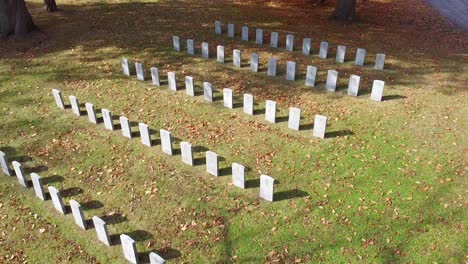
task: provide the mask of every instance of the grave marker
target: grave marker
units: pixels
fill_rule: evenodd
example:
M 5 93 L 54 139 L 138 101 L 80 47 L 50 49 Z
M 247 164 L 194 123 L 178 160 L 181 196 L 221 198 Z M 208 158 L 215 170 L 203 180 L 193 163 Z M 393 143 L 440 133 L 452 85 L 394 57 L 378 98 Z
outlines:
M 371 95 L 371 100 L 378 101 L 382 101 L 383 94 L 385 83 L 384 81 L 378 80 L 374 80 Z
M 107 225 L 104 220 L 96 216 L 93 216 L 92 218 L 93 222 L 96 232 L 98 239 L 103 243 L 108 246 L 112 245 L 111 244 L 111 242 L 107 228 Z
M 249 41 L 249 28 L 247 26 L 243 26 L 242 29 L 242 41 Z
M 296 62 L 291 61 L 287 61 L 286 74 L 286 80 L 290 81 L 294 81 L 295 80 Z
M 153 252 L 152 251 L 149 255 L 150 260 L 150 264 L 164 264 L 165 262 L 165 260 L 157 254 Z
M 190 143 L 186 142 L 182 142 L 180 143 L 181 149 L 182 162 L 192 166 L 194 165 L 193 155 L 193 151 L 192 146 Z
M 232 89 L 224 88 L 223 91 L 223 105 L 228 108 L 233 109 L 233 93 Z
M 72 95 L 73 96 L 69 96 L 69 100 L 71 105 L 72 111 L 75 115 L 80 116 L 81 116 L 80 106 L 79 105 L 79 101 L 76 97 Z
M 194 40 L 192 39 L 187 39 L 187 53 L 191 55 L 195 55 Z
M 306 86 L 315 87 L 316 77 L 317 71 L 317 67 L 313 66 L 307 66 L 307 70 L 305 84 Z
M 300 127 L 301 111 L 299 108 L 291 107 L 290 106 L 289 115 L 288 124 L 288 128 L 298 131 L 299 131 Z
M 221 23 L 220 21 L 215 21 L 215 33 L 219 35 L 220 35 L 222 34 Z
M 387 55 L 380 53 L 378 53 L 377 55 L 376 53 L 375 69 L 378 70 L 383 70 L 384 68 L 385 60 L 385 56 Z
M 337 46 L 336 62 L 339 63 L 344 63 L 345 56 L 346 50 L 346 46 L 340 45 Z
M 240 68 L 241 66 L 241 51 L 237 49 L 234 49 L 233 52 L 233 65 L 236 67 Z
M 268 64 L 268 73 L 267 71 L 268 76 L 276 76 L 276 65 L 277 61 L 276 58 L 270 58 Z
M 193 77 L 189 76 L 185 76 L 185 82 L 186 94 L 190 96 L 195 96 L 195 92 L 193 80 Z
M 168 130 L 161 129 L 160 131 L 160 135 L 161 141 L 162 151 L 167 154 L 172 156 L 173 154 L 173 150 L 172 141 L 171 132 L 167 131 Z
M 121 242 L 124 255 L 125 259 L 127 259 L 130 263 L 134 264 L 138 264 L 139 263 L 138 254 L 136 248 L 136 244 L 134 240 L 132 238 L 125 234 L 121 234 L 120 237 Z
M 263 44 L 263 30 L 261 29 L 256 29 L 256 42 L 254 43 L 261 45 Z
M 130 123 L 128 119 L 129 118 L 123 117 L 125 116 L 120 116 L 119 119 L 121 125 L 122 135 L 127 138 L 131 139 L 132 138 L 131 127 Z
M 87 227 L 85 219 L 82 208 L 80 204 L 74 200 L 70 200 L 69 202 L 74 220 L 77 225 L 83 229 L 86 230 Z
M 111 111 L 107 109 L 103 109 L 101 110 L 104 122 L 104 124 L 106 129 L 109 130 L 113 131 L 114 129 L 113 119 Z
M 65 107 L 62 96 L 61 95 L 61 91 L 57 90 L 58 89 L 53 89 L 52 91 L 57 107 L 62 108 L 60 109 L 65 109 Z
M 180 40 L 178 36 L 173 36 L 173 47 L 175 51 L 180 51 Z
M 206 59 L 210 58 L 209 57 L 209 44 L 206 42 L 202 42 L 201 46 L 202 50 L 202 57 Z
M 255 114 L 254 113 L 254 99 L 253 95 L 249 94 L 244 94 L 243 99 L 243 109 L 244 113 L 251 115 Z
M 366 53 L 366 50 L 361 48 L 358 48 L 357 51 L 356 55 L 355 64 L 360 66 L 364 66 Z
M 66 214 L 65 209 L 62 198 L 59 191 L 54 187 L 53 186 L 49 186 L 48 189 L 50 195 L 53 203 L 54 208 L 62 214 Z
M 30 174 L 33 186 L 34 191 L 36 196 L 40 199 L 44 201 L 46 200 L 45 191 L 43 187 L 42 179 L 39 175 L 35 173 L 32 173 Z
M 348 95 L 353 96 L 357 96 L 358 94 L 360 80 L 360 76 L 355 75 L 351 75 L 349 80 L 348 91 Z
M 16 161 L 13 161 L 12 164 L 17 178 L 19 183 L 24 187 L 28 188 L 28 182 L 24 174 L 23 165 L 20 163 Z
M 235 34 L 235 29 L 234 24 L 230 23 L 229 25 L 228 23 L 228 37 L 230 38 L 234 38 Z
M 322 115 L 315 115 L 313 131 L 313 135 L 314 137 L 318 137 L 323 139 L 325 138 L 325 134 L 327 122 L 327 117 L 326 117 Z
M 259 62 L 259 55 L 256 53 L 252 53 L 250 57 L 250 70 L 253 72 L 258 72 Z
M 270 46 L 272 48 L 277 48 L 278 46 L 278 42 L 279 36 L 277 32 L 273 32 L 271 33 Z
M 214 176 L 218 176 L 219 174 L 219 157 L 216 153 L 211 151 L 207 151 L 206 154 L 206 160 L 207 172 L 212 175 Z
M 289 34 L 287 35 L 286 36 L 286 50 L 289 51 L 293 51 L 294 47 L 294 35 Z
M 302 54 L 305 55 L 310 55 L 311 43 L 311 38 L 304 38 L 303 41 L 302 50 Z
M 217 48 L 217 61 L 221 63 L 224 63 L 225 61 L 224 47 L 220 45 L 218 45 Z
M 328 48 L 328 42 L 322 41 L 320 45 L 319 56 L 320 58 L 325 59 L 327 58 Z
M 127 59 L 122 59 L 121 62 L 122 70 L 124 75 L 129 76 L 131 75 L 130 71 L 130 67 L 129 63 Z
M 8 159 L 5 153 L 1 151 L 0 152 L 0 162 L 2 169 L 3 173 L 9 176 L 12 176 L 12 173 L 9 167 L 9 164 Z
M 328 91 L 335 92 L 337 83 L 338 73 L 337 71 L 333 70 L 328 70 L 326 86 L 326 88 Z
M 169 72 L 167 73 L 168 79 L 168 88 L 173 91 L 177 91 L 176 77 L 176 73 L 174 72 Z
M 136 62 L 135 65 L 136 72 L 137 78 L 138 80 L 143 81 L 145 80 L 144 75 L 144 73 L 143 64 Z
M 152 80 L 153 85 L 157 86 L 161 86 L 160 81 L 159 72 L 158 68 L 154 67 L 152 67 L 150 68 Z
M 245 189 L 245 168 L 243 165 L 236 163 L 232 163 L 232 184 L 240 188 Z
M 95 110 L 94 105 L 90 103 L 85 103 L 85 107 L 87 112 L 88 118 L 91 123 L 97 124 L 98 122 L 98 121 Z
M 151 147 L 152 145 L 150 130 L 149 126 L 143 123 L 139 123 L 139 128 L 141 139 L 142 144 L 146 146 Z
M 208 82 L 203 82 L 204 97 L 205 101 L 212 102 L 213 100 L 213 91 L 212 84 Z
M 266 100 L 265 111 L 265 120 L 271 123 L 275 123 L 276 121 L 276 101 Z
M 263 173 L 260 177 L 260 196 L 261 198 L 271 202 L 273 202 L 274 194 L 274 182 L 275 180 L 271 177 L 267 175 L 263 175 Z

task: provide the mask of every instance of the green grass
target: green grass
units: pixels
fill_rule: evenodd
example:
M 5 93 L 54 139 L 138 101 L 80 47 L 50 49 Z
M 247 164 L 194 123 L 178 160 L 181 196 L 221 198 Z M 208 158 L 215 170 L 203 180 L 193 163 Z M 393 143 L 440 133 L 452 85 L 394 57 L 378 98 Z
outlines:
M 466 35 L 449 30 L 436 35 L 449 39 L 458 37 L 459 41 L 438 45 L 437 39 L 424 41 L 392 22 L 384 26 L 377 23 L 370 11 L 362 10 L 365 20 L 345 28 L 326 19 L 321 8 L 309 6 L 301 24 L 292 24 L 285 10 L 300 12 L 302 7 L 251 6 L 233 3 L 204 3 L 188 1 L 162 1 L 134 2 L 104 1 L 98 4 L 77 0 L 58 3 L 64 11 L 46 15 L 39 1 L 29 1 L 28 5 L 36 22 L 48 35 L 35 34 L 27 39 L 10 38 L 3 41 L 15 52 L 1 48 L 0 79 L 0 148 L 13 160 L 21 161 L 29 172 L 38 171 L 43 178 L 54 177 L 59 180 L 49 184 L 66 193 L 65 202 L 74 199 L 85 205 L 85 218 L 108 215 L 110 235 L 128 234 L 137 240 L 137 248 L 142 256 L 154 251 L 176 263 L 318 263 L 410 263 L 461 263 L 466 261 L 466 91 L 466 51 L 460 43 L 468 42 Z M 125 263 L 120 245 L 108 247 L 98 241 L 93 228 L 82 232 L 74 223 L 71 215 L 62 216 L 47 202 L 36 199 L 32 191 L 20 187 L 15 177 L 0 177 L 0 211 L 2 231 L 0 238 L 0 262 L 15 263 Z M 242 190 L 233 186 L 229 175 L 216 178 L 207 174 L 204 165 L 192 167 L 182 164 L 180 155 L 163 155 L 160 144 L 150 148 L 142 145 L 139 137 L 129 140 L 121 136 L 121 130 L 111 132 L 80 117 L 56 107 L 50 91 L 57 86 L 68 103 L 68 95 L 76 95 L 81 103 L 92 102 L 97 109 L 108 108 L 115 116 L 124 115 L 132 121 L 147 123 L 155 132 L 162 128 L 170 130 L 177 143 L 185 140 L 200 148 L 194 157 L 202 159 L 207 148 L 222 156 L 221 169 L 227 170 L 233 161 L 250 168 L 247 177 L 250 188 Z M 240 107 L 229 111 L 219 100 L 211 104 L 204 102 L 202 96 L 188 97 L 184 91 L 170 92 L 165 85 L 159 88 L 121 75 L 120 62 L 121 57 L 144 63 L 147 73 L 150 66 L 158 66 L 163 81 L 167 71 L 176 71 L 181 88 L 183 75 L 193 75 L 198 90 L 204 80 L 212 82 L 219 98 L 223 87 L 234 88 L 237 103 L 244 92 L 254 94 L 258 111 L 264 109 L 264 101 L 269 99 L 278 101 L 279 117 L 287 116 L 289 106 L 301 107 L 304 125 L 312 124 L 315 113 L 329 116 L 327 131 L 334 135 L 324 140 L 312 138 L 310 129 L 295 132 L 287 128 L 287 121 L 269 125 L 262 114 L 247 117 Z M 371 70 L 372 59 L 365 68 L 352 66 L 350 53 L 344 65 L 299 55 L 299 51 L 292 54 L 213 35 L 212 24 L 216 18 L 241 24 L 240 14 L 245 14 L 249 25 L 295 33 L 298 42 L 302 32 L 313 32 L 313 53 L 321 38 L 349 45 L 348 51 L 359 46 L 366 47 L 370 56 L 383 50 L 387 53 L 388 69 L 383 72 Z M 195 38 L 196 45 L 207 40 L 212 45 L 225 44 L 228 59 L 232 48 L 241 48 L 245 63 L 250 52 L 259 52 L 263 67 L 271 53 L 281 61 L 296 60 L 301 73 L 309 63 L 319 67 L 319 86 L 313 91 L 303 85 L 303 76 L 296 82 L 285 82 L 283 65 L 277 78 L 267 77 L 264 69 L 257 74 L 225 64 L 173 52 L 170 47 L 172 34 Z M 277 179 L 275 202 L 271 203 L 258 199 L 258 179 L 261 172 Z M 397 98 L 377 103 L 368 99 L 373 79 L 386 80 L 385 95 Z M 339 90 L 334 94 L 323 92 L 327 68 L 339 70 Z M 349 74 L 361 74 L 362 95 L 356 98 L 345 96 Z M 388 44 L 403 34 L 401 43 Z M 411 29 L 423 27 L 417 22 Z

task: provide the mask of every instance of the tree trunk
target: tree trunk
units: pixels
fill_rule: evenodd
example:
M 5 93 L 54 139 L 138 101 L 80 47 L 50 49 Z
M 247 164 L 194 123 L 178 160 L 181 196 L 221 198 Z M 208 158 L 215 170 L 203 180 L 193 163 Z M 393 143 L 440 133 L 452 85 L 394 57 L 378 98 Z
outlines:
M 351 21 L 355 19 L 356 1 L 357 0 L 337 0 L 336 9 L 335 7 L 334 17 L 336 20 L 343 21 Z
M 37 28 L 33 22 L 30 14 L 25 4 L 24 0 L 0 0 L 0 34 L 5 36 L 11 34 L 23 35 Z
M 56 1 L 54 0 L 44 0 L 44 3 L 47 11 L 52 12 L 54 12 L 58 10 L 56 3 Z

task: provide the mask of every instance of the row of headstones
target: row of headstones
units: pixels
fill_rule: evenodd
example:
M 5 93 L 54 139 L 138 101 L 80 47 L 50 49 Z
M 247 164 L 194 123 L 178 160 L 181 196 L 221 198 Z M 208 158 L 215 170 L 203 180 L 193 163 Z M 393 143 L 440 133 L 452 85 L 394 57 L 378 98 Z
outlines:
M 125 258 L 132 263 L 137 264 L 139 260 L 135 242 L 132 238 L 125 234 L 121 234 L 120 238 Z M 111 241 L 106 222 L 98 216 L 93 216 L 92 219 L 97 235 L 98 239 L 106 245 L 111 247 Z M 81 228 L 85 230 L 88 228 L 82 207 L 76 200 L 70 200 L 69 203 L 75 223 Z M 64 215 L 67 214 L 66 208 L 59 190 L 52 186 L 48 186 L 48 191 L 54 207 L 57 211 Z M 48 199 L 47 198 L 42 179 L 37 173 L 31 173 L 30 176 L 35 194 L 40 200 L 45 201 Z M 29 188 L 29 183 L 24 172 L 22 164 L 16 161 L 12 161 L 12 166 L 19 183 L 25 188 Z M 3 173 L 9 176 L 13 176 L 13 172 L 10 168 L 7 156 L 4 152 L 0 151 L 0 162 Z M 161 264 L 165 262 L 165 260 L 157 254 L 152 251 L 149 255 L 152 264 Z
M 355 60 L 355 65 L 364 66 L 366 54 L 366 50 L 358 47 Z M 345 60 L 346 46 L 342 45 L 337 45 L 336 63 L 344 63 Z M 376 59 L 374 69 L 379 70 L 383 70 L 385 62 L 385 54 L 379 53 L 376 55 Z M 326 59 L 329 47 L 329 43 L 325 41 L 320 42 L 319 58 Z M 311 52 L 311 38 L 304 38 L 302 46 L 302 54 L 308 56 Z M 294 35 L 290 34 L 286 34 L 286 44 L 285 49 L 288 51 L 294 51 Z M 279 33 L 275 32 L 271 32 L 270 47 L 272 48 L 278 48 Z M 263 46 L 263 38 L 264 34 L 262 29 L 256 29 L 255 43 Z M 241 36 L 242 41 L 249 41 L 249 29 L 247 26 L 243 26 Z M 235 38 L 235 28 L 234 24 L 228 24 L 227 29 L 227 34 L 229 38 Z M 221 36 L 222 32 L 221 21 L 215 21 L 215 33 Z M 189 42 L 186 43 L 189 45 Z
M 274 179 L 267 175 L 260 175 L 260 197 L 268 201 L 273 202 L 274 190 Z M 232 184 L 240 188 L 245 189 L 246 175 L 246 171 L 243 165 L 236 163 L 232 163 Z M 206 161 L 206 169 L 208 173 L 214 176 L 219 176 L 219 155 L 212 151 L 206 151 L 205 155 Z M 160 132 L 160 138 L 163 153 L 174 156 L 171 132 L 161 129 Z M 193 147 L 189 142 L 180 142 L 182 162 L 194 167 Z M 149 147 L 153 146 L 150 130 L 149 126 L 143 123 L 139 123 L 139 130 L 142 144 Z M 113 132 L 114 128 L 112 113 L 106 108 L 101 110 L 105 128 Z M 129 139 L 133 137 L 129 120 L 122 116 L 119 118 L 123 136 Z M 95 124 L 99 124 L 93 104 L 86 103 L 86 109 L 89 121 Z M 81 117 L 81 112 L 78 99 L 74 96 L 69 96 L 70 102 L 73 113 Z M 62 109 L 65 109 L 63 99 L 59 90 L 55 89 L 52 90 L 57 106 Z
M 338 72 L 335 70 L 328 70 L 326 84 L 325 86 L 327 91 L 335 92 L 336 90 L 338 79 Z M 385 82 L 380 80 L 374 80 L 371 95 L 371 99 L 375 101 L 381 101 Z M 311 87 L 315 87 L 317 79 L 317 67 L 308 65 L 307 67 L 305 85 Z M 358 93 L 360 81 L 360 76 L 355 75 L 351 75 L 349 81 L 347 94 L 351 96 L 358 96 Z M 291 81 L 296 81 L 296 62 L 292 61 L 287 61 L 286 68 L 286 80 Z M 268 67 L 267 76 L 276 76 L 277 72 L 277 58 L 270 58 L 268 62 Z M 252 53 L 250 57 L 250 70 L 253 72 L 258 72 L 259 66 L 259 55 L 256 53 Z M 237 49 L 233 49 L 233 65 L 236 67 L 241 68 L 241 56 L 242 52 Z M 217 48 L 217 61 L 221 63 L 225 63 L 225 47 L 218 45 Z M 202 44 L 202 56 L 205 58 L 209 58 L 209 54 L 208 43 L 204 42 Z M 173 36 L 173 45 L 175 50 L 180 52 L 180 38 L 177 36 Z M 144 79 L 143 74 L 142 75 L 143 69 L 141 64 L 135 64 L 138 79 Z M 188 53 L 194 55 L 194 51 L 193 40 L 189 39 L 187 41 Z M 124 74 L 130 71 L 124 69 Z M 124 63 L 122 60 L 122 65 L 124 68 Z M 127 67 L 128 69 L 128 61 L 126 61 Z M 159 78 L 157 82 L 159 84 Z
M 298 131 L 300 130 L 301 110 L 295 107 L 290 107 L 289 109 L 288 128 Z M 325 138 L 325 134 L 327 121 L 327 117 L 320 115 L 316 115 L 315 118 L 313 134 L 314 137 Z M 276 118 L 277 106 L 275 101 L 270 100 L 266 100 L 265 107 L 265 120 L 271 123 L 276 123 Z M 254 115 L 254 97 L 250 94 L 243 94 L 243 112 L 249 115 Z M 228 108 L 233 109 L 234 106 L 233 101 L 233 90 L 228 88 L 223 88 L 223 105 Z M 213 102 L 213 88 L 211 83 L 203 81 L 204 99 L 209 102 Z M 186 94 L 190 96 L 195 96 L 194 84 L 194 80 L 192 76 L 185 76 L 185 84 Z M 176 79 L 176 72 L 167 72 L 169 89 L 176 91 L 177 90 Z M 153 85 L 160 86 L 159 69 L 152 66 L 151 71 Z M 142 64 L 137 62 L 135 66 L 138 81 L 139 80 L 144 80 L 144 69 Z M 122 62 L 123 71 L 125 75 L 130 76 L 130 66 L 128 60 L 123 59 Z

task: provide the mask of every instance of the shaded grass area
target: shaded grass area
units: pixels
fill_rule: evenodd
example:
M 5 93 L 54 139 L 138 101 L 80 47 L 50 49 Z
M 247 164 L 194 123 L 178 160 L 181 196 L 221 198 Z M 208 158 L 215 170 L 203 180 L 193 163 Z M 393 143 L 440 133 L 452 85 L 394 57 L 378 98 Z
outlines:
M 298 11 L 293 7 L 262 6 L 265 13 L 255 12 L 260 6 L 220 2 L 213 3 L 178 1 L 91 4 L 79 1 L 59 3 L 63 10 L 55 14 L 45 14 L 36 0 L 29 4 L 37 23 L 47 33 L 22 42 L 16 39 L 6 40 L 17 52 L 2 52 L 0 87 L 1 113 L 0 147 L 10 158 L 24 163 L 28 172 L 36 171 L 65 194 L 65 200 L 74 199 L 86 206 L 86 219 L 96 215 L 107 219 L 113 240 L 121 233 L 132 235 L 143 260 L 151 250 L 177 263 L 327 262 L 426 262 L 459 263 L 465 259 L 464 176 L 463 150 L 466 145 L 466 77 L 465 50 L 459 45 L 465 38 L 430 51 L 418 36 L 405 39 L 395 47 L 387 43 L 402 32 L 398 27 L 379 34 L 380 25 L 366 16 L 349 30 L 325 20 L 322 9 L 310 7 L 303 24 L 291 23 L 290 12 Z M 51 232 L 56 241 L 26 248 L 21 243 L 26 227 L 16 226 L 17 231 L 6 234 L 7 247 L 0 247 L 0 254 L 6 261 L 14 248 L 16 262 L 26 259 L 30 262 L 41 263 L 52 258 L 58 262 L 76 262 L 125 263 L 119 244 L 108 248 L 98 242 L 93 228 L 83 232 L 76 227 L 70 215 L 64 217 L 55 212 L 50 201 L 44 203 L 35 199 L 31 190 L 26 192 L 11 178 L 0 177 L 6 229 L 12 230 L 17 216 L 32 224 L 36 213 L 43 221 L 36 226 L 53 225 L 44 234 Z M 214 19 L 228 20 L 239 24 L 248 19 L 250 24 L 272 29 L 316 34 L 333 42 L 366 47 L 372 54 L 384 49 L 389 56 L 387 71 L 377 72 L 345 64 L 338 66 L 331 60 L 324 61 L 267 49 L 214 36 L 212 26 Z M 242 69 L 173 52 L 170 47 L 173 33 L 186 37 L 195 37 L 197 45 L 204 40 L 231 48 L 241 47 L 244 53 L 260 52 L 262 64 L 269 55 L 297 60 L 302 68 L 312 62 L 322 69 L 335 68 L 344 73 L 336 95 L 310 90 L 300 81 L 288 83 L 283 77 L 269 78 L 264 73 L 254 74 Z M 156 132 L 161 128 L 170 129 L 177 142 L 185 140 L 198 147 L 194 157 L 202 163 L 192 168 L 181 163 L 179 154 L 172 157 L 162 154 L 160 144 L 150 148 L 141 145 L 140 138 L 124 139 L 120 130 L 110 132 L 79 117 L 55 107 L 50 91 L 54 86 L 62 90 L 64 97 L 75 94 L 81 103 L 92 102 L 98 109 L 107 108 L 134 121 L 145 122 Z M 119 61 L 122 56 L 143 62 L 146 68 L 158 65 L 164 82 L 166 71 L 177 71 L 180 88 L 183 75 L 193 75 L 197 85 L 211 80 L 219 98 L 222 87 L 234 87 L 236 97 L 247 91 L 255 96 L 259 114 L 252 117 L 244 115 L 241 109 L 227 110 L 220 101 L 207 105 L 201 96 L 190 98 L 181 91 L 176 93 L 122 76 Z M 265 99 L 277 100 L 279 107 L 278 117 L 285 117 L 289 106 L 297 106 L 303 110 L 305 126 L 311 123 L 316 113 L 330 117 L 329 135 L 336 135 L 325 140 L 311 139 L 311 130 L 288 131 L 285 121 L 275 125 L 266 124 L 262 111 Z M 226 172 L 234 161 L 249 167 L 247 190 L 240 190 L 231 185 L 229 174 L 216 178 L 208 175 L 202 162 L 206 149 L 222 155 L 221 169 Z M 365 88 L 359 98 L 345 96 L 346 76 L 362 72 L 362 87 L 368 87 L 374 78 L 387 81 L 386 96 L 398 98 L 377 103 L 368 100 Z M 260 173 L 270 174 L 278 181 L 275 197 L 278 201 L 271 204 L 258 199 L 258 177 Z M 451 38 L 460 34 L 447 30 L 441 35 Z M 14 210 L 23 207 L 30 208 L 23 214 Z M 21 199 L 6 199 L 19 194 Z M 409 49 L 401 47 L 414 42 Z

